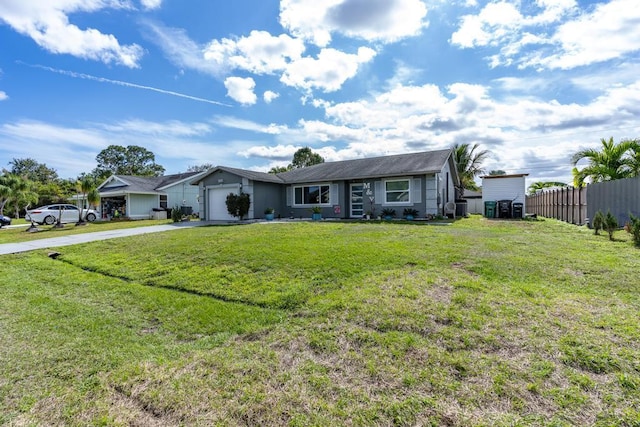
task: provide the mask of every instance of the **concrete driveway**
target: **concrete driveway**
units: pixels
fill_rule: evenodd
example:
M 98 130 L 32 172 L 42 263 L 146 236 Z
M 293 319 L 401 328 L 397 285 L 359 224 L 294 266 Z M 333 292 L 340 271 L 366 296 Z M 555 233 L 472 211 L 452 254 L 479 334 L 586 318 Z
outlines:
M 0 255 L 24 252 L 34 250 L 65 246 L 129 236 L 158 232 L 162 232 L 208 225 L 214 224 L 212 222 L 204 221 L 192 221 L 172 224 L 149 226 L 116 230 L 112 230 L 79 234 L 50 238 L 35 240 L 27 242 L 0 244 Z

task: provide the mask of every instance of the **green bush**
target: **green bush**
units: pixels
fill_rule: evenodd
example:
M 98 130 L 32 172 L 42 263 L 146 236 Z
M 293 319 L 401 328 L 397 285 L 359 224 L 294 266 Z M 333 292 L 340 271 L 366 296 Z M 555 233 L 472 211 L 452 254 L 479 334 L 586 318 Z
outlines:
M 244 216 L 248 213 L 250 205 L 250 198 L 249 194 L 245 193 L 236 194 L 232 193 L 229 193 L 226 199 L 227 210 L 229 214 L 242 220 Z
M 171 211 L 171 218 L 173 221 L 174 222 L 180 222 L 182 219 L 182 212 L 179 206 L 177 205 L 173 207 Z

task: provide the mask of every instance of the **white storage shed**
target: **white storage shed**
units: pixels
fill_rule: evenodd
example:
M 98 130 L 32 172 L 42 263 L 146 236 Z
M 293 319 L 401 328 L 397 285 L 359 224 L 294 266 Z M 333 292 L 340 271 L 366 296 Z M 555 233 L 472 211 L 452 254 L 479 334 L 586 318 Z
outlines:
M 526 187 L 525 178 L 529 174 L 513 174 L 511 175 L 490 175 L 482 177 L 482 199 L 485 210 L 485 216 L 487 216 L 486 202 L 495 202 L 494 217 L 505 218 L 510 218 L 515 217 L 520 218 L 524 217 L 526 210 Z

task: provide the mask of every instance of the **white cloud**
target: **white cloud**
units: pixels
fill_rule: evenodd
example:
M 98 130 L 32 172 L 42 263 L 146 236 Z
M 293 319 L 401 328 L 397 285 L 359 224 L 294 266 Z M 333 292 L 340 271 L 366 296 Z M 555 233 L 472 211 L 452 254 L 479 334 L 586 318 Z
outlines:
M 230 69 L 227 64 L 204 60 L 204 51 L 205 47 L 199 45 L 190 39 L 184 29 L 170 28 L 151 21 L 146 20 L 141 22 L 149 33 L 146 35 L 148 39 L 159 46 L 165 54 L 175 65 L 217 77 L 222 75 Z
M 253 146 L 237 154 L 246 157 L 256 157 L 280 160 L 291 160 L 296 151 L 302 147 L 291 145 L 280 145 L 280 144 L 273 147 L 267 146 Z
M 248 37 L 242 37 L 235 40 L 224 38 L 220 40 L 214 40 L 204 49 L 204 58 L 214 63 L 219 67 L 227 66 L 232 69 L 237 68 L 259 74 L 270 74 L 282 70 L 292 61 L 300 58 L 305 49 L 304 44 L 301 39 L 295 39 L 285 34 L 274 36 L 265 31 L 252 31 Z
M 33 0 L 3 0 L 0 4 L 0 19 L 8 24 L 16 31 L 32 38 L 37 44 L 51 53 L 60 54 L 68 54 L 82 58 L 102 61 L 106 63 L 115 63 L 136 69 L 143 54 L 143 50 L 138 44 L 122 45 L 113 34 L 104 34 L 93 28 L 81 29 L 77 26 L 69 22 L 69 14 L 81 12 L 91 13 L 106 8 L 114 8 L 118 9 L 131 7 L 126 1 L 82 0 L 47 1 Z
M 527 65 L 542 65 L 548 68 L 568 69 L 617 58 L 630 53 L 640 50 L 640 9 L 636 0 L 614 0 L 608 3 L 597 5 L 593 12 L 582 16 L 578 19 L 561 25 L 551 40 L 558 48 L 556 53 L 538 60 L 532 59 Z
M 148 10 L 160 8 L 162 3 L 162 0 L 141 0 L 142 7 Z
M 211 41 L 206 46 L 201 48 L 188 38 L 183 30 L 166 28 L 148 21 L 147 26 L 153 33 L 150 39 L 159 44 L 164 51 L 175 64 L 219 76 L 227 74 L 237 69 L 260 75 L 265 74 L 281 74 L 280 81 L 284 84 L 308 91 L 318 88 L 328 92 L 339 90 L 346 80 L 355 76 L 360 65 L 369 62 L 377 53 L 369 47 L 360 47 L 356 54 L 350 54 L 331 48 L 322 49 L 316 58 L 302 55 L 305 50 L 304 42 L 285 34 L 274 36 L 264 31 L 252 31 L 249 36 L 232 39 L 226 38 Z
M 224 84 L 227 89 L 227 95 L 241 104 L 250 105 L 255 104 L 257 100 L 257 96 L 254 92 L 255 82 L 252 78 L 229 77 L 225 79 Z
M 349 37 L 386 43 L 394 42 L 407 37 L 418 35 L 426 24 L 425 19 L 427 12 L 425 4 L 419 0 L 327 0 L 323 1 L 311 0 L 282 0 L 280 7 L 280 24 L 294 35 L 309 41 L 321 47 L 327 46 L 331 40 L 332 33 L 338 33 Z
M 232 116 L 217 116 L 213 118 L 213 123 L 219 126 L 240 130 L 248 131 L 256 133 L 260 133 L 276 135 L 287 131 L 287 125 L 282 125 L 270 124 L 266 126 L 252 121 L 240 119 Z
M 40 121 L 31 121 L 0 124 L 0 142 L 5 148 L 3 154 L 8 158 L 18 158 L 33 157 L 36 152 L 39 159 L 46 159 L 47 164 L 55 167 L 59 175 L 64 178 L 75 177 L 83 172 L 90 172 L 96 165 L 95 159 L 98 153 L 116 141 L 119 146 L 136 145 L 145 147 L 156 155 L 156 162 L 166 167 L 167 162 L 179 162 L 183 169 L 167 170 L 168 174 L 184 171 L 188 164 L 198 164 L 206 162 L 226 164 L 233 160 L 238 146 L 233 147 L 221 146 L 215 149 L 216 160 L 193 158 L 194 153 L 208 153 L 212 152 L 209 138 L 212 127 L 208 124 L 195 122 L 191 123 L 177 121 L 163 122 L 155 122 L 143 120 L 133 120 L 111 123 L 86 123 L 75 127 L 58 125 Z
M 4 91 L 0 91 L 0 101 L 3 101 L 9 99 L 9 97 Z
M 499 48 L 499 53 L 488 56 L 491 66 L 518 64 L 519 68 L 532 67 L 543 69 L 569 69 L 618 58 L 640 50 L 640 26 L 636 25 L 640 17 L 640 11 L 635 0 L 612 0 L 606 3 L 597 4 L 594 8 L 579 14 L 575 0 L 537 0 L 535 14 L 525 15 L 514 4 L 503 1 L 488 3 L 477 15 L 466 15 L 462 17 L 460 27 L 451 37 L 451 43 L 466 48 L 490 46 Z
M 263 97 L 264 101 L 268 104 L 272 102 L 273 100 L 277 99 L 280 95 L 280 94 L 269 90 L 264 92 Z
M 344 82 L 356 74 L 360 65 L 369 62 L 375 57 L 376 53 L 374 50 L 366 47 L 360 47 L 357 54 L 350 54 L 329 48 L 322 49 L 318 55 L 317 59 L 309 57 L 302 58 L 289 64 L 280 81 L 287 85 L 307 90 L 315 88 L 321 89 L 325 92 L 332 92 L 340 89 Z

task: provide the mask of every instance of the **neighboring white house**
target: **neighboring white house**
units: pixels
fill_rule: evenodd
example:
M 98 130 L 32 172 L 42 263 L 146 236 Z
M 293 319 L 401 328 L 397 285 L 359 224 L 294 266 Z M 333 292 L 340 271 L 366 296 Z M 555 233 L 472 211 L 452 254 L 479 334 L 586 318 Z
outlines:
M 529 174 L 514 174 L 512 175 L 491 175 L 482 177 L 482 198 L 483 204 L 486 210 L 486 202 L 496 202 L 496 206 L 495 217 L 523 217 L 526 211 L 526 187 L 525 178 Z M 514 215 L 514 204 L 521 207 L 520 212 Z M 506 206 L 509 205 L 509 215 L 506 216 Z
M 157 177 L 149 177 L 118 175 L 112 175 L 98 187 L 101 199 L 100 210 L 103 218 L 122 217 L 133 219 L 141 219 L 158 218 L 161 217 L 153 212 L 165 212 L 176 206 L 183 208 L 188 213 L 199 214 L 198 187 L 189 183 L 203 173 L 194 172 Z

